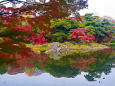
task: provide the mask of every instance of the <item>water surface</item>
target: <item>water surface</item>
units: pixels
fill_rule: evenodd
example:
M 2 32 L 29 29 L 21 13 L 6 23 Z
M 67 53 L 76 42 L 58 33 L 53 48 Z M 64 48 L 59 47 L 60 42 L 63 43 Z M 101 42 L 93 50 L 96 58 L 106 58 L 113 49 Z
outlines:
M 38 54 L 24 50 L 21 51 L 21 50 L 14 53 L 6 54 L 4 53 L 0 55 L 1 59 L 0 60 L 0 86 L 115 86 L 115 62 L 115 50 L 111 49 L 106 49 L 102 50 L 93 52 L 86 53 L 80 52 L 82 53 L 76 53 L 64 54 L 60 56 L 58 56 L 58 59 L 55 59 L 55 56 L 49 55 L 43 54 L 45 53 Z

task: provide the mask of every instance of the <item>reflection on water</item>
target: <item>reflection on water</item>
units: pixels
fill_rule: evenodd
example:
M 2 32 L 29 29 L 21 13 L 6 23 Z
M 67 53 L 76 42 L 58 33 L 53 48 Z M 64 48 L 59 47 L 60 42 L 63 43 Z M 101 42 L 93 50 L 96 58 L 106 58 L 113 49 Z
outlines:
M 89 81 L 94 81 L 99 78 L 101 78 L 101 76 L 104 72 L 105 75 L 109 75 L 110 74 L 112 69 L 115 68 L 115 50 L 110 49 L 106 49 L 98 51 L 89 52 L 85 53 L 70 53 L 66 55 L 65 54 L 59 55 L 55 52 L 57 57 L 56 59 L 53 53 L 52 55 L 43 53 L 39 54 L 33 52 L 29 49 L 24 48 L 26 49 L 22 49 L 15 51 L 17 52 L 8 53 L 0 51 L 0 74 L 3 75 L 7 73 L 7 74 L 12 75 L 22 74 L 24 73 L 29 76 L 39 76 L 44 73 L 48 73 L 52 75 L 53 77 L 58 78 L 64 77 L 67 78 L 74 78 L 78 76 L 78 75 L 82 75 L 83 72 L 84 74 L 84 78 Z

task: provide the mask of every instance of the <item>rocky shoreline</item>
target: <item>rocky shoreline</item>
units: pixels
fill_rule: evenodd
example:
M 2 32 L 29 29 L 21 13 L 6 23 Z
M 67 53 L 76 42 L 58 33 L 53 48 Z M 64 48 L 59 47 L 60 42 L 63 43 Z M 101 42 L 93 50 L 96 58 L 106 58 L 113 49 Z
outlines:
M 79 44 L 75 44 L 67 42 L 65 43 L 53 42 L 55 43 L 48 43 L 43 45 L 33 46 L 26 46 L 29 47 L 33 50 L 32 51 L 36 52 L 34 53 L 39 53 L 43 52 L 47 54 L 50 54 L 55 52 L 59 53 L 63 53 L 67 52 L 68 53 L 72 51 L 87 51 L 85 52 L 96 50 L 100 50 L 109 48 L 111 47 L 104 45 L 95 43 L 87 44 L 89 45 Z

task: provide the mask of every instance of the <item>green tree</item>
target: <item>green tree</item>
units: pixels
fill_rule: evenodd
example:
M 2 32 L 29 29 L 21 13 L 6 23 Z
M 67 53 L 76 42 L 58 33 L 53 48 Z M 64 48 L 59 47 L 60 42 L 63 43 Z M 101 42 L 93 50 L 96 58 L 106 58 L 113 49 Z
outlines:
M 72 30 L 78 28 L 79 27 L 78 22 L 79 21 L 69 18 L 64 18 L 66 19 L 61 19 L 57 21 L 53 21 L 52 19 L 51 24 L 50 28 L 51 27 L 53 31 L 51 34 L 52 34 L 52 40 L 54 41 L 58 41 L 63 42 L 69 39 L 69 36 Z
M 90 30 L 90 34 L 91 33 L 96 37 L 96 41 L 99 42 L 106 41 L 106 37 L 111 37 L 107 34 L 109 33 L 113 33 L 112 28 L 113 30 L 112 25 L 107 19 L 103 19 L 101 22 L 100 17 L 92 15 L 94 14 L 92 13 L 88 13 L 84 15 L 86 16 L 83 17 L 83 21 L 84 27 L 85 27 Z

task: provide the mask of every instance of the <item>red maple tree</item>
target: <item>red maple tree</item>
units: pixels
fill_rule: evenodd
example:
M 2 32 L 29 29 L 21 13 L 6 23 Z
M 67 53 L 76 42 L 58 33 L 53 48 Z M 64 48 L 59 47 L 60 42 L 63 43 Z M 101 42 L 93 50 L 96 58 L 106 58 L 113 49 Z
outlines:
M 83 28 L 77 28 L 79 29 L 74 29 L 73 33 L 70 35 L 71 40 L 72 39 L 79 40 L 81 42 L 83 42 L 85 40 L 89 40 L 90 41 L 95 40 L 95 37 L 90 33 L 87 32 L 90 30 Z

